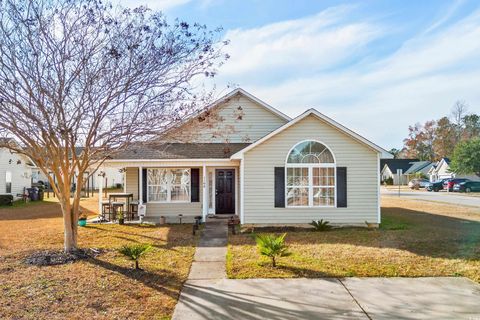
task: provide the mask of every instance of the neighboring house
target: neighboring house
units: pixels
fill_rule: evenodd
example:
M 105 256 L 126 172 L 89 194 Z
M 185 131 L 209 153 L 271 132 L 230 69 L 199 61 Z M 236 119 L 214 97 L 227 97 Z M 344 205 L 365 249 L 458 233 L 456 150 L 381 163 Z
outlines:
M 16 198 L 25 191 L 25 188 L 30 188 L 31 186 L 32 168 L 35 167 L 29 158 L 23 155 L 14 152 L 6 148 L 0 148 L 0 194 L 11 194 Z
M 392 177 L 394 185 L 404 185 L 408 184 L 408 178 L 405 174 L 412 165 L 414 163 L 418 161 L 418 159 L 382 159 L 380 168 L 381 172 L 381 182 L 385 181 Z M 402 175 L 399 177 L 397 173 L 398 169 L 402 170 Z
M 404 172 L 404 174 L 409 182 L 412 179 L 416 178 L 420 175 L 422 178 L 426 178 L 430 176 L 428 176 L 429 171 L 433 166 L 435 164 L 429 161 L 416 161 L 418 162 L 413 162 L 408 170 Z
M 155 144 L 133 146 L 105 162 L 104 167 L 125 169 L 125 190 L 146 206 L 146 220 L 158 221 L 162 215 L 169 221 L 177 221 L 179 214 L 191 219 L 195 216 L 237 214 L 243 224 L 286 224 L 307 223 L 319 219 L 327 220 L 334 224 L 353 225 L 365 225 L 365 221 L 380 224 L 379 173 L 380 158 L 391 156 L 383 149 L 314 109 L 310 109 L 297 117 L 292 119 L 242 89 L 237 89 L 216 102 L 209 108 L 209 112 L 216 112 L 223 121 L 207 126 L 201 125 L 205 120 L 202 113 L 185 121 L 181 126 L 171 130 L 168 134 L 169 139 Z M 196 132 L 187 141 L 181 142 L 185 132 Z M 228 137 L 222 134 L 228 129 Z
M 473 174 L 462 175 L 458 175 L 450 171 L 450 160 L 447 158 L 443 158 L 431 167 L 428 173 L 431 182 L 440 180 L 444 179 L 455 178 L 465 178 L 470 179 L 475 181 L 480 179 L 479 178 L 479 177 L 472 173 Z
M 437 181 L 443 179 L 450 178 L 454 178 L 454 173 L 450 172 L 450 168 L 449 163 L 450 165 L 450 160 L 447 158 L 442 158 L 441 160 L 436 163 L 430 172 L 430 181 Z

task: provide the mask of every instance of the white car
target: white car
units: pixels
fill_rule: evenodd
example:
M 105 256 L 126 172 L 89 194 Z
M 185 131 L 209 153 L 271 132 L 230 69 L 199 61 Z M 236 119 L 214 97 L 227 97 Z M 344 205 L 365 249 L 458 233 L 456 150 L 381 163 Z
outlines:
M 425 179 L 413 179 L 408 183 L 408 187 L 411 189 L 415 189 L 424 188 L 430 184 L 430 181 Z

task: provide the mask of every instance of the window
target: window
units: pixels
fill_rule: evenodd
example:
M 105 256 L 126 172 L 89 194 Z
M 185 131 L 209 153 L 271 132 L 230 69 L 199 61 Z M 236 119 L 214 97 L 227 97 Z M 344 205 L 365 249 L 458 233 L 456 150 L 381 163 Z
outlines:
M 12 175 L 11 171 L 6 171 L 6 186 L 6 190 L 5 192 L 9 194 L 10 193 L 12 193 Z
M 147 201 L 152 202 L 190 202 L 190 185 L 191 181 L 190 176 L 190 169 L 175 168 L 173 169 L 156 168 L 156 169 L 147 169 L 147 194 L 148 196 Z
M 328 207 L 335 206 L 335 163 L 333 155 L 329 149 L 324 145 L 315 141 L 306 141 L 298 144 L 291 150 L 287 158 L 286 169 L 286 195 L 287 207 Z

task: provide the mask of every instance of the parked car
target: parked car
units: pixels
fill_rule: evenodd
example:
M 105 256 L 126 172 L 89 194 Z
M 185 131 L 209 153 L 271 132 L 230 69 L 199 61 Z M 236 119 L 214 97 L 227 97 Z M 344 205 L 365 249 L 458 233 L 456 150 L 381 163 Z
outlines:
M 453 191 L 458 192 L 468 192 L 466 193 L 473 192 L 480 192 L 480 181 L 464 181 L 466 182 L 461 182 L 454 185 L 453 190 Z
M 408 187 L 411 189 L 425 188 L 430 182 L 428 180 L 424 179 L 413 179 L 408 183 Z
M 455 184 L 458 184 L 464 182 L 470 181 L 469 179 L 461 178 L 455 178 L 453 179 L 449 179 L 447 183 L 447 187 L 446 189 L 451 192 L 451 191 L 455 191 L 453 189 Z
M 441 190 L 444 190 L 444 182 L 449 179 L 443 179 L 433 182 L 429 183 L 426 187 L 427 192 L 428 191 L 432 191 L 437 192 Z

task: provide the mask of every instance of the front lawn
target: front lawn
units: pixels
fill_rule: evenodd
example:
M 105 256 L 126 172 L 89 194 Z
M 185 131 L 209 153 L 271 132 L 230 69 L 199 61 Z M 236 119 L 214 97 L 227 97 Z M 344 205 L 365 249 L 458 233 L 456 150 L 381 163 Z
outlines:
M 0 209 L 0 319 L 163 319 L 172 315 L 182 284 L 186 280 L 192 261 L 197 238 L 191 236 L 191 225 L 172 225 L 159 227 L 147 226 L 91 225 L 79 229 L 79 246 L 83 248 L 96 248 L 102 253 L 98 256 L 64 265 L 41 267 L 26 265 L 23 260 L 34 252 L 45 250 L 60 250 L 63 243 L 62 220 L 57 204 L 39 204 L 34 207 Z M 118 248 L 125 244 L 148 243 L 153 245 L 153 249 L 139 262 L 144 271 L 133 271 L 133 262 L 129 261 L 117 252 Z M 85 200 L 86 205 L 95 203 L 94 199 Z
M 288 232 L 286 243 L 290 246 L 291 256 L 280 258 L 277 268 L 272 268 L 268 259 L 259 256 L 253 238 L 248 234 L 230 236 L 227 260 L 227 273 L 230 278 L 272 278 L 313 277 L 384 276 L 388 277 L 397 276 L 411 277 L 432 276 L 464 276 L 480 283 L 480 209 L 433 203 L 429 203 L 392 197 L 384 197 L 382 204 L 383 224 L 379 230 L 371 230 L 360 228 L 347 228 L 324 232 Z

